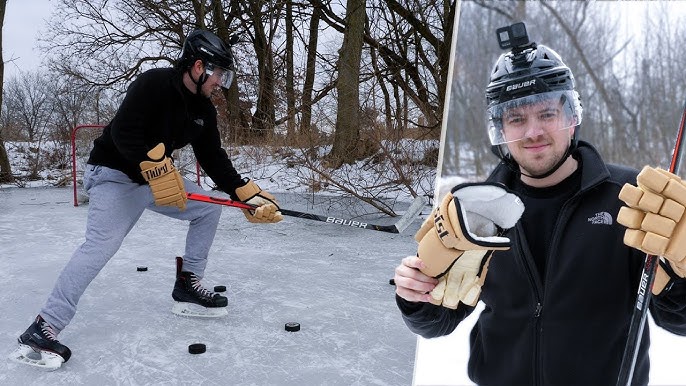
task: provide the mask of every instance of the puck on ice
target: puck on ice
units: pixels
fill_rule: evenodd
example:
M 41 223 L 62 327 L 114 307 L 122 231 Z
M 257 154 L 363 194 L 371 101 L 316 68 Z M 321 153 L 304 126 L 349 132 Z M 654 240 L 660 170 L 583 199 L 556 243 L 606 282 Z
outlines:
M 289 332 L 296 332 L 300 330 L 300 324 L 296 322 L 289 322 L 285 324 L 285 330 Z
M 395 282 L 393 278 L 392 278 L 390 279 L 389 280 L 389 284 L 391 285 L 395 285 Z
M 196 343 L 188 346 L 188 352 L 191 354 L 200 354 L 206 352 L 206 345 L 201 343 Z
M 226 291 L 226 287 L 223 285 L 216 285 L 218 286 L 214 286 L 214 292 L 224 292 Z
M 137 269 L 138 272 L 143 272 L 148 270 L 148 268 L 144 266 L 138 266 Z

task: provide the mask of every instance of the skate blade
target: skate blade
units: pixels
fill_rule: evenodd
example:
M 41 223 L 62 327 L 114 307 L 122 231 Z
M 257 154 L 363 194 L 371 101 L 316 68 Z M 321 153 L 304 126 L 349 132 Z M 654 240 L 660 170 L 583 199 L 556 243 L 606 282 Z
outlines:
M 27 345 L 20 344 L 18 348 L 8 356 L 9 359 L 17 363 L 33 366 L 49 371 L 53 371 L 59 369 L 64 362 L 63 358 L 57 354 L 46 351 L 38 351 Z
M 207 318 L 215 318 L 222 317 L 228 315 L 227 307 L 218 307 L 214 308 L 208 307 L 204 307 L 194 303 L 182 302 L 175 302 L 172 308 L 172 313 L 182 316 L 194 317 Z

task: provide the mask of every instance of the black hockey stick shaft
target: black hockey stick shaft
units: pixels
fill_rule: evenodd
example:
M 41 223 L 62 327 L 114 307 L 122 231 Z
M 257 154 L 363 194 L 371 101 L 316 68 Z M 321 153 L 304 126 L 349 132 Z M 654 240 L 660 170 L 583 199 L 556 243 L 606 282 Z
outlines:
M 281 208 L 279 210 L 283 215 L 288 216 L 334 224 L 348 226 L 356 228 L 379 231 L 391 233 L 399 233 L 400 231 L 396 225 L 377 225 L 355 220 L 346 219 L 329 216 L 318 215 Z M 187 193 L 188 199 L 205 202 L 246 209 L 254 209 L 255 206 L 239 201 L 223 198 L 194 193 Z
M 633 311 L 631 321 L 624 353 L 617 382 L 617 386 L 627 386 L 631 385 L 643 331 L 647 317 L 655 277 L 657 272 L 659 257 L 647 253 L 640 279 L 636 302 Z M 685 103 L 670 164 L 669 171 L 678 175 L 683 155 L 684 127 L 686 124 L 686 103 Z

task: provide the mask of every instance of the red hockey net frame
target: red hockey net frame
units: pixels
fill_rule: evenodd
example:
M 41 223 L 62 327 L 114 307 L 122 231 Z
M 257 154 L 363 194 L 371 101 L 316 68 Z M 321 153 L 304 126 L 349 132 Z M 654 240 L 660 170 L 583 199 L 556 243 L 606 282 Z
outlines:
M 78 171 L 77 168 L 77 135 L 80 130 L 85 129 L 90 130 L 97 129 L 101 130 L 106 126 L 101 124 L 85 124 L 81 125 L 78 125 L 73 128 L 71 132 L 71 147 L 72 169 L 73 191 L 73 204 L 75 207 L 78 206 L 78 199 L 77 176 Z M 196 182 L 200 187 L 201 183 L 201 172 L 199 164 L 195 161 Z

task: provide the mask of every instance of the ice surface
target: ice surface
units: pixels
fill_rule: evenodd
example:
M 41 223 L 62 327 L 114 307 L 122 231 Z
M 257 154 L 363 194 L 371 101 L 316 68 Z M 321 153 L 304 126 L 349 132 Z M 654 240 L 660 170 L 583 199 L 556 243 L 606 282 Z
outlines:
M 118 251 L 82 296 L 75 319 L 58 337 L 74 354 L 60 370 L 51 373 L 0 359 L 0 384 L 5 385 L 352 385 L 404 385 L 412 382 L 416 338 L 403 323 L 394 302 L 394 288 L 388 282 L 401 258 L 414 252 L 416 245 L 412 237 L 421 222 L 418 218 L 403 234 L 377 232 L 287 217 L 280 224 L 249 224 L 237 208 L 224 208 L 203 283 L 208 287 L 227 285 L 229 316 L 218 319 L 182 318 L 171 313 L 175 266 L 174 257 L 183 251 L 186 223 L 146 211 Z M 0 275 L 4 283 L 0 296 L 0 353 L 4 359 L 16 346 L 16 338 L 26 329 L 45 301 L 59 272 L 83 238 L 88 206 L 73 207 L 70 188 L 0 188 Z M 353 217 L 343 211 L 344 203 L 327 202 L 311 204 L 311 197 L 278 193 L 283 208 L 324 214 L 328 210 L 341 217 Z M 206 343 L 208 352 L 198 355 L 189 354 L 186 347 L 193 343 Z M 301 323 L 301 332 L 285 332 L 284 324 L 293 321 Z M 366 217 L 367 221 L 384 224 L 398 219 Z M 148 272 L 137 272 L 137 266 L 148 266 Z
M 401 258 L 417 250 L 412 236 L 422 221 L 418 219 L 400 235 L 286 217 L 280 224 L 250 225 L 236 208 L 224 208 L 204 281 L 205 286 L 227 285 L 229 316 L 218 319 L 185 318 L 171 314 L 175 254 L 182 252 L 186 225 L 182 222 L 147 211 L 119 250 L 82 297 L 76 317 L 59 337 L 74 353 L 68 363 L 53 373 L 4 360 L 16 346 L 16 338 L 24 331 L 44 303 L 62 267 L 83 238 L 87 206 L 73 207 L 70 188 L 0 188 L 0 277 L 5 278 L 0 303 L 0 385 L 380 385 L 467 385 L 468 334 L 477 313 L 465 320 L 451 336 L 432 340 L 419 339 L 415 374 L 415 336 L 404 326 L 394 303 L 393 288 L 388 282 Z M 681 363 L 686 356 L 686 338 L 669 334 L 651 324 L 651 385 L 685 385 Z M 312 197 L 292 194 L 277 194 L 284 208 L 351 218 L 344 210 L 348 202 L 336 201 L 311 203 Z M 197 355 L 188 354 L 187 345 L 205 342 L 208 352 Z M 284 324 L 293 321 L 301 323 L 302 330 L 294 333 L 284 331 Z M 367 216 L 366 221 L 382 224 L 398 220 Z M 136 272 L 137 266 L 148 266 L 148 272 Z

